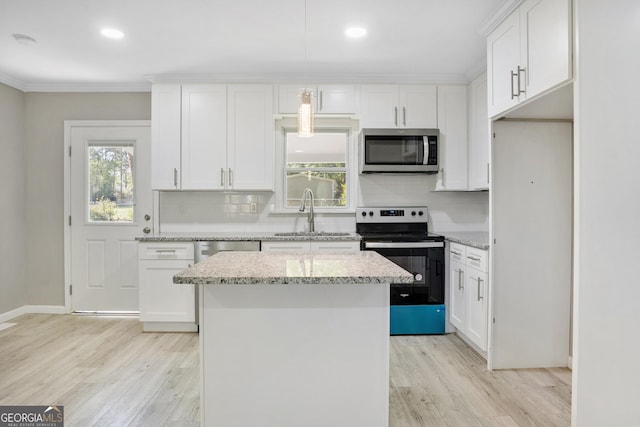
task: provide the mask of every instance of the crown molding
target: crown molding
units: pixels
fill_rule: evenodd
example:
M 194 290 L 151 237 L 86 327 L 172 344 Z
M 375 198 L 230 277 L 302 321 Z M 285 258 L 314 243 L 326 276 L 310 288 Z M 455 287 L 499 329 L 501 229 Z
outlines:
M 396 84 L 401 83 L 410 84 L 468 83 L 469 81 L 465 73 L 455 74 L 394 74 L 372 73 L 283 73 L 260 74 L 227 73 L 216 73 L 212 74 L 171 74 L 149 75 L 144 76 L 152 83 L 264 83 L 268 84 L 290 82 L 339 83 L 363 84 L 372 83 L 381 83 Z
M 7 75 L 0 73 L 0 82 L 26 93 L 27 92 L 151 92 L 151 82 L 107 82 L 97 83 L 75 82 L 56 82 L 34 83 L 25 82 Z
M 19 90 L 23 92 L 25 92 L 25 83 L 17 79 L 13 78 L 13 77 L 0 72 L 0 83 L 1 83 Z
M 505 0 L 503 4 L 497 9 L 490 19 L 489 19 L 479 28 L 478 33 L 483 36 L 486 37 L 508 16 L 522 4 L 524 0 Z

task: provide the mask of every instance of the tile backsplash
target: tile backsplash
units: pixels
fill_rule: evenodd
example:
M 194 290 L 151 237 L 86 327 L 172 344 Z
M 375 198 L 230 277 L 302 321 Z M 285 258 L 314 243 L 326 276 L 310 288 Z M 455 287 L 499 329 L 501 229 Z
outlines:
M 231 193 L 199 191 L 158 192 L 160 232 L 271 231 L 303 231 L 307 226 L 307 214 L 295 211 L 290 213 L 274 213 L 275 194 L 271 192 L 239 192 Z M 434 232 L 443 231 L 488 231 L 489 227 L 488 215 L 489 197 L 488 192 L 434 192 L 435 175 L 388 175 L 375 174 L 359 176 L 358 206 L 427 205 L 429 208 L 429 229 Z M 316 230 L 325 231 L 355 231 L 355 213 L 316 214 Z

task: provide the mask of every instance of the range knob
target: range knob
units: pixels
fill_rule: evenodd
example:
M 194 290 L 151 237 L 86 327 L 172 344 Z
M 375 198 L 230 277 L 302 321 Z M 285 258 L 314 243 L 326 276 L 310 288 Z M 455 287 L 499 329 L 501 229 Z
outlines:
M 416 216 L 416 211 L 412 211 L 411 214 L 412 216 Z
M 362 211 L 361 215 L 364 217 L 366 217 L 367 213 L 364 211 Z
M 423 216 L 423 211 L 419 211 L 418 214 L 419 216 Z
M 373 211 L 369 211 L 369 216 L 373 217 L 372 216 L 374 215 L 374 212 Z

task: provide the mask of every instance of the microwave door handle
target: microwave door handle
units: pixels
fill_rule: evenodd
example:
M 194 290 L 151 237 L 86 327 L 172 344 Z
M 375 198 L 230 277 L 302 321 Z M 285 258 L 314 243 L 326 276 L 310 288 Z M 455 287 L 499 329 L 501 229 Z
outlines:
M 428 137 L 424 135 L 423 140 L 423 160 L 422 165 L 427 165 L 429 161 L 429 144 Z

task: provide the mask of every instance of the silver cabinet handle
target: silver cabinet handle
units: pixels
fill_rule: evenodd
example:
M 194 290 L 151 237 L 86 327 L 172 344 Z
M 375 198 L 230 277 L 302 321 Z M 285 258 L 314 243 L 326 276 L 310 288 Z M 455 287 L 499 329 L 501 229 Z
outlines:
M 512 100 L 518 96 L 518 94 L 516 93 L 514 93 L 514 78 L 519 78 L 518 73 L 515 72 L 511 70 L 510 72 L 511 74 L 511 98 Z
M 481 261 L 480 260 L 480 258 L 471 256 L 467 256 L 467 258 L 477 262 Z
M 233 177 L 232 173 L 232 169 L 230 167 L 228 170 L 228 186 L 232 188 L 233 182 L 232 176 Z
M 321 90 L 319 94 L 319 111 L 322 111 L 323 109 L 323 91 Z
M 487 184 L 490 184 L 490 164 L 491 163 L 487 162 L 487 169 L 486 167 L 487 173 Z
M 485 282 L 480 278 L 478 276 L 477 283 L 477 301 L 484 299 L 484 298 L 485 297 L 480 295 L 481 286 L 481 282 Z
M 445 188 L 446 186 L 445 169 L 443 168 L 441 169 L 442 179 L 442 184 Z
M 520 78 L 521 72 L 524 73 L 526 69 L 519 66 L 517 68 L 518 86 L 517 84 L 518 92 L 518 96 L 521 94 L 525 94 L 525 90 L 521 88 L 521 82 Z M 522 87 L 525 88 L 526 88 L 526 86 L 523 81 L 523 83 Z
M 223 187 L 224 187 L 224 168 L 221 168 L 220 171 L 220 186 Z
M 403 126 L 407 127 L 406 126 L 406 107 L 403 107 Z
M 394 123 L 397 128 L 398 125 L 398 108 L 396 107 L 394 107 L 394 114 L 395 116 Z
M 450 250 L 450 254 L 451 253 L 455 255 L 460 256 L 463 255 L 459 252 L 452 250 Z
M 178 174 L 177 168 L 174 168 L 173 175 L 174 181 L 174 185 L 177 189 L 178 184 L 177 179 L 177 172 Z
M 174 249 L 156 249 L 155 252 L 158 253 L 176 253 L 176 250 Z
M 458 282 L 459 280 L 458 286 L 458 290 L 462 290 L 464 287 L 462 283 L 463 283 L 462 277 L 464 273 L 465 272 L 461 269 L 458 269 Z

